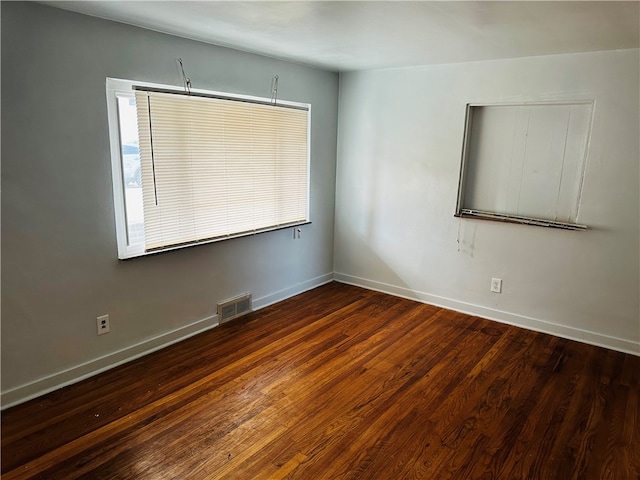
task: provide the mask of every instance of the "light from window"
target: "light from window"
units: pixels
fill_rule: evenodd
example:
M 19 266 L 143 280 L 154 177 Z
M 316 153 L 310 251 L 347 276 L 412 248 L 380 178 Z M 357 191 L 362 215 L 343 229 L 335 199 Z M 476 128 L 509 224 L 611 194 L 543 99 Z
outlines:
M 122 179 L 125 195 L 127 231 L 127 244 L 132 245 L 144 245 L 144 221 L 142 195 L 141 166 L 139 152 L 136 108 L 135 97 L 118 95 L 117 99 L 120 141 L 121 151 Z

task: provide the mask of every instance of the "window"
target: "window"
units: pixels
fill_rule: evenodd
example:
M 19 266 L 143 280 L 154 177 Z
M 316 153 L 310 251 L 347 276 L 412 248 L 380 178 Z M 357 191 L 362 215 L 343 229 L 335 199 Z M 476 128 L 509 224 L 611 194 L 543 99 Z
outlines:
M 275 105 L 266 99 L 192 90 L 190 96 L 175 88 L 107 78 L 107 95 L 109 109 L 114 191 L 119 258 L 127 258 L 154 252 L 253 234 L 308 222 L 310 105 L 280 101 Z
M 592 101 L 576 102 L 538 103 L 507 105 L 468 105 L 464 146 L 456 216 L 478 218 L 578 230 L 587 228 L 578 223 L 579 206 L 589 138 L 593 105 Z

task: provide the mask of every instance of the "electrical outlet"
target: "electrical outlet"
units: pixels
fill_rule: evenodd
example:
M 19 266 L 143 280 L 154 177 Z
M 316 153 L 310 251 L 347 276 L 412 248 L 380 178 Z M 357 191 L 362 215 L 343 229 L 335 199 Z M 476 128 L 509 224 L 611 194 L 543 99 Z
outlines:
M 501 293 L 502 287 L 502 279 L 496 278 L 492 278 L 491 283 L 491 292 L 496 293 Z
M 102 335 L 110 332 L 110 326 L 109 315 L 107 314 L 108 315 L 104 315 L 97 317 L 97 335 Z

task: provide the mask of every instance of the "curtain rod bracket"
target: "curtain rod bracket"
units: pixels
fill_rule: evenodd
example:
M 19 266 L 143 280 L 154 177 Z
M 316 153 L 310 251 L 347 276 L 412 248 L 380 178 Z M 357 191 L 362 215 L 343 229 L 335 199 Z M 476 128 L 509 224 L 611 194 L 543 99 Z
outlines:
M 180 71 L 182 79 L 183 86 L 185 90 L 186 93 L 190 95 L 191 91 L 191 81 L 186 75 L 184 70 L 183 63 L 181 58 L 177 58 L 176 60 L 178 64 Z
M 276 105 L 277 101 L 278 85 L 279 76 L 275 75 L 272 80 L 271 91 L 271 103 L 272 105 Z

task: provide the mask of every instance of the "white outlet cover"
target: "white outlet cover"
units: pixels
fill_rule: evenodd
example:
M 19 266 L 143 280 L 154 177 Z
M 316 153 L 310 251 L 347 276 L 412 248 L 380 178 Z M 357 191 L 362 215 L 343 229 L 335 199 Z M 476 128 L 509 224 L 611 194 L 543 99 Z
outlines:
M 110 328 L 109 315 L 107 314 L 108 315 L 104 315 L 97 317 L 96 321 L 97 325 L 97 333 L 98 335 L 102 335 L 110 332 Z
M 492 278 L 491 283 L 491 292 L 496 293 L 501 293 L 502 285 L 502 279 L 496 278 Z

